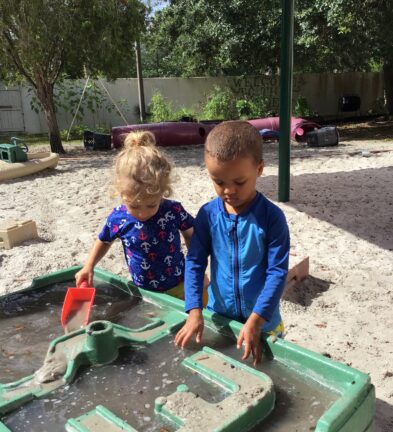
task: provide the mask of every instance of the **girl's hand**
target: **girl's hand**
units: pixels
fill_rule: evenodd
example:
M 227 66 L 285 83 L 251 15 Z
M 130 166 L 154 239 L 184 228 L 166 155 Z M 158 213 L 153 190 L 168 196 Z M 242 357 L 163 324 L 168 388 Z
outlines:
M 253 312 L 243 326 L 238 337 L 237 342 L 237 349 L 240 349 L 244 343 L 244 352 L 241 360 L 246 360 L 252 352 L 254 367 L 261 361 L 262 354 L 261 333 L 261 328 L 265 320 L 257 314 Z
M 80 271 L 75 274 L 76 283 L 77 287 L 81 284 L 83 280 L 87 281 L 89 287 L 93 286 L 93 278 L 94 268 L 98 262 L 102 259 L 111 247 L 112 243 L 107 243 L 100 241 L 102 240 L 97 239 L 94 244 L 91 250 L 88 258 L 84 266 Z
M 94 267 L 87 266 L 85 265 L 80 271 L 75 274 L 76 286 L 78 287 L 85 279 L 87 282 L 90 288 L 93 284 Z
M 194 334 L 196 335 L 195 339 L 197 343 L 200 343 L 202 338 L 204 323 L 203 315 L 202 314 L 202 310 L 197 308 L 190 310 L 189 315 L 186 322 L 184 326 L 180 329 L 175 338 L 175 345 L 183 349 L 187 344 Z

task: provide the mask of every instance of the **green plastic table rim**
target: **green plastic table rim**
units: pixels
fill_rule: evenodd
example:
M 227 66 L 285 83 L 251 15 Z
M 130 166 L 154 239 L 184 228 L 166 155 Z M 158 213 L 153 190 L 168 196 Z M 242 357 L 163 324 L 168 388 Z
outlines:
M 2 384 L 0 382 L 0 390 L 4 389 L 7 390 L 11 390 L 32 379 L 34 375 L 35 374 L 31 374 L 16 381 L 8 383 Z
M 341 393 L 340 397 L 327 410 L 318 421 L 316 430 L 329 432 L 339 430 L 331 428 L 325 429 L 323 425 L 336 418 L 340 419 L 342 424 L 348 416 L 348 409 L 350 414 L 359 402 L 357 402 L 368 392 L 371 385 L 369 376 L 346 365 L 334 361 L 320 354 L 311 351 L 279 338 L 280 339 L 274 340 L 268 337 L 267 342 L 274 358 L 285 365 L 289 366 L 288 355 L 284 351 L 289 350 L 292 355 L 299 360 L 305 358 L 310 362 L 320 374 L 319 378 L 324 378 L 322 382 L 316 379 L 314 381 L 321 385 Z M 226 334 L 237 336 L 242 328 L 242 323 L 220 317 L 204 308 L 203 313 L 205 320 L 205 325 L 210 322 L 213 328 L 221 326 L 226 329 Z M 161 294 L 139 289 L 144 297 L 154 299 L 166 304 L 177 309 L 184 307 L 184 302 Z M 330 372 L 324 375 L 321 367 L 321 363 L 329 367 L 333 367 L 338 374 L 342 377 L 350 378 L 347 382 L 339 380 L 335 380 L 330 376 Z M 97 275 L 104 276 L 105 270 L 97 269 Z M 349 403 L 347 397 L 353 397 L 352 403 Z M 123 283 L 128 283 L 127 279 L 123 279 Z M 297 361 L 298 365 L 302 365 L 300 361 Z M 299 367 L 295 369 L 299 373 Z M 308 380 L 313 377 L 307 376 Z M 214 325 L 217 321 L 218 326 Z M 335 388 L 332 383 L 336 384 Z M 119 277 L 119 281 L 123 278 Z
M 32 279 L 32 282 L 30 286 L 17 292 L 21 293 L 53 284 L 73 280 L 75 275 L 82 268 L 81 264 L 77 266 L 73 266 L 66 269 L 53 272 Z M 95 268 L 94 272 L 95 276 L 98 276 L 101 280 L 110 284 L 123 291 L 128 294 L 135 294 L 136 287 L 131 288 L 130 281 L 117 275 L 111 273 L 99 268 Z
M 339 363 L 287 341 L 280 339 L 274 342 L 271 338 L 267 338 L 267 345 L 273 358 L 289 367 L 295 364 L 302 365 L 302 361 L 306 360 L 311 370 L 315 372 L 313 377 L 307 376 L 321 385 L 341 393 L 341 395 L 323 415 L 317 425 L 316 431 L 340 431 L 332 428 L 327 429 L 322 425 L 334 418 L 340 418 L 343 425 L 352 415 L 354 410 L 373 387 L 369 376 L 348 366 Z M 95 268 L 95 276 L 104 281 L 110 283 L 129 294 L 137 293 L 147 300 L 157 304 L 167 306 L 180 312 L 186 317 L 184 310 L 184 302 L 170 296 L 141 289 L 135 287 L 126 279 L 99 268 Z M 72 280 L 81 266 L 75 266 L 33 279 L 31 286 L 18 292 L 21 293 L 52 284 Z M 243 324 L 223 318 L 214 318 L 212 312 L 205 310 L 203 312 L 206 326 L 214 328 L 224 328 L 235 337 L 239 334 Z M 330 376 L 332 367 L 335 372 L 335 377 Z M 353 397 L 353 402 L 349 403 L 347 397 Z M 217 327 L 216 321 L 220 323 Z M 3 430 L 8 432 L 8 428 Z
M 166 322 L 159 318 L 155 318 L 154 317 L 150 318 L 151 322 L 142 327 L 136 329 L 132 328 L 129 328 L 129 331 L 133 333 L 140 333 L 157 328 L 157 327 L 166 324 L 164 323 Z
M 202 410 L 198 413 L 203 416 L 203 409 L 209 406 L 207 414 L 215 409 L 213 422 L 219 420 L 219 424 L 210 427 L 206 426 L 207 430 L 233 432 L 249 430 L 269 415 L 274 408 L 275 400 L 274 386 L 272 380 L 263 372 L 253 368 L 209 347 L 204 348 L 183 360 L 182 365 L 196 372 L 202 378 L 224 388 L 228 393 L 222 402 L 210 403 L 203 399 Z M 182 413 L 182 407 L 178 412 L 172 404 L 178 402 L 179 393 L 188 392 L 188 386 L 183 384 L 177 387 L 176 392 L 168 396 L 158 397 L 155 401 L 155 412 L 161 415 L 180 427 L 184 426 L 186 431 L 198 430 L 199 423 L 195 416 L 190 418 L 188 414 L 197 395 L 191 391 L 191 396 L 186 398 L 187 402 L 180 402 L 179 408 L 186 403 L 189 408 L 186 412 Z M 256 381 L 261 392 L 261 397 L 251 394 L 255 389 Z M 223 418 L 224 411 L 220 410 L 229 409 Z M 241 396 L 235 394 L 244 392 Z
M 100 416 L 104 419 L 123 430 L 127 432 L 139 432 L 131 426 L 126 422 L 118 417 L 111 411 L 102 405 L 98 405 L 92 410 L 76 418 L 68 419 L 66 425 L 66 430 L 72 432 L 96 432 L 89 428 L 86 427 L 81 423 L 85 417 L 86 418 L 90 417 L 96 414 Z
M 232 392 L 235 392 L 239 390 L 238 385 L 228 378 L 219 374 L 207 372 L 205 367 L 198 361 L 201 357 L 201 353 L 217 357 L 236 368 L 246 370 L 250 374 L 263 379 L 267 375 L 249 366 L 208 347 L 204 346 L 201 351 L 196 353 L 189 357 L 185 358 L 182 362 L 184 366 L 199 373 L 203 377 L 206 379 L 211 380 L 220 385 L 225 389 Z
M 343 372 L 348 376 L 353 377 L 349 382 L 361 383 L 369 382 L 370 378 L 368 375 L 318 354 L 279 338 L 273 343 L 272 339 L 268 337 L 267 342 L 273 355 L 286 364 L 287 355 L 282 351 L 290 350 L 292 355 L 296 357 L 307 357 L 312 362 L 323 363 L 330 367 L 334 367 L 338 371 Z M 219 329 L 228 335 L 237 337 L 242 327 L 241 323 L 217 315 L 205 309 L 203 313 L 206 320 L 206 325 L 215 329 Z M 31 287 L 22 291 L 25 291 L 45 286 L 57 282 L 65 282 L 68 278 L 72 279 L 77 271 L 83 267 L 75 266 L 33 279 Z M 144 298 L 159 302 L 174 308 L 187 316 L 184 310 L 184 302 L 173 297 L 150 291 L 139 289 Z M 101 268 L 95 268 L 95 275 L 104 282 L 113 283 L 118 288 L 129 293 L 131 284 L 129 280 L 120 276 L 112 274 Z M 318 381 L 321 384 L 329 388 L 329 379 L 322 383 Z M 346 391 L 345 384 L 339 391 Z M 331 388 L 336 390 L 337 386 Z
M 88 429 L 81 424 L 75 419 L 69 419 L 66 424 L 66 431 L 73 432 L 91 432 L 90 429 Z

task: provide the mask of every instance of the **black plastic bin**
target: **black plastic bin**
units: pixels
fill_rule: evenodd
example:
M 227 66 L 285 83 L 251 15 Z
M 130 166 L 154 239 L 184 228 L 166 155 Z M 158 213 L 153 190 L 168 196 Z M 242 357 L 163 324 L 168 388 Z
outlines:
M 93 133 L 93 139 L 94 143 L 93 146 L 93 150 L 110 150 L 111 148 L 111 134 Z
M 307 133 L 306 139 L 308 146 L 312 147 L 337 146 L 339 141 L 339 136 L 338 131 L 336 126 L 327 126 Z
M 344 95 L 339 97 L 339 110 L 342 112 L 352 112 L 360 110 L 361 102 L 361 98 L 357 95 Z
M 88 149 L 93 149 L 94 145 L 94 133 L 91 131 L 84 131 L 83 134 L 83 143 L 85 148 Z

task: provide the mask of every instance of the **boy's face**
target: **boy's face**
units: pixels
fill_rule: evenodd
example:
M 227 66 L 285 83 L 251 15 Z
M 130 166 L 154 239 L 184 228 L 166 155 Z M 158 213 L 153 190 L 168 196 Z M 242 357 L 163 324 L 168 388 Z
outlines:
M 213 157 L 205 153 L 205 160 L 206 166 L 212 180 L 217 194 L 224 202 L 225 207 L 228 213 L 235 214 L 239 214 L 246 210 L 248 206 L 254 198 L 256 194 L 255 188 L 257 179 L 262 173 L 264 164 L 262 159 L 258 165 L 251 157 L 244 157 L 229 161 L 222 162 Z

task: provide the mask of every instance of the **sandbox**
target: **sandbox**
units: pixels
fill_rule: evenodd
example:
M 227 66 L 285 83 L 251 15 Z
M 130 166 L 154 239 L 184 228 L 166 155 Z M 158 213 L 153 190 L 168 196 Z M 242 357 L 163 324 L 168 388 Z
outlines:
M 48 168 L 54 168 L 58 165 L 59 156 L 57 153 L 47 152 L 41 152 L 37 153 L 27 153 L 28 160 L 25 162 L 7 163 L 3 161 L 0 161 L 0 181 L 21 177 L 33 174 Z

